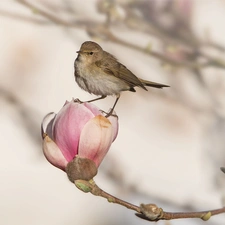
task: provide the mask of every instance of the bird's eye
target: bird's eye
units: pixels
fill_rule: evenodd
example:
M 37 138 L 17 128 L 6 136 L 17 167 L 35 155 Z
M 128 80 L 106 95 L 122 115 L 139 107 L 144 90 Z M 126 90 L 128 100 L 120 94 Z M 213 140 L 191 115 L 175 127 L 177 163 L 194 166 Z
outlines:
M 93 55 L 93 52 L 90 52 L 89 55 Z

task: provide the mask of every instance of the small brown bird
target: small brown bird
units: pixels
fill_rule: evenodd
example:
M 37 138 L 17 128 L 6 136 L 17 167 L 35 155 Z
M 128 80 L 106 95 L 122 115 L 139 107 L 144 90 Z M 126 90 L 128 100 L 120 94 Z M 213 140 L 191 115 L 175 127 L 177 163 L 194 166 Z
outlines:
M 125 91 L 130 91 L 135 92 L 134 87 L 139 87 L 147 91 L 146 86 L 157 88 L 169 87 L 169 86 L 162 84 L 149 81 L 141 79 L 137 77 L 128 69 L 124 65 L 117 61 L 115 57 L 101 48 L 101 46 L 94 42 L 90 41 L 85 41 L 81 46 L 80 50 L 77 51 L 78 55 L 74 63 L 75 72 L 74 73 L 76 81 L 81 88 L 90 93 L 97 95 L 101 95 L 101 97 L 89 101 L 87 102 L 91 102 L 97 100 L 102 99 L 109 95 L 116 95 L 117 97 L 115 103 L 110 111 L 107 116 L 111 115 L 120 97 L 120 92 Z

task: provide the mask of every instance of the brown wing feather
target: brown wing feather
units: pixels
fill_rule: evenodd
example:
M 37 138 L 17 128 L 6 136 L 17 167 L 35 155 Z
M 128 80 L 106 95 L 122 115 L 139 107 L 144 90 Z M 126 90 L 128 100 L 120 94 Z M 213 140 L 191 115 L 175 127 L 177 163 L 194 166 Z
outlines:
M 134 91 L 136 90 L 133 87 L 137 86 L 143 88 L 144 90 L 148 90 L 144 87 L 146 86 L 150 86 L 156 88 L 170 87 L 167 85 L 166 85 L 141 79 L 137 77 L 128 69 L 123 64 L 119 63 L 115 57 L 109 53 L 104 51 L 103 58 L 100 60 L 95 62 L 95 64 L 103 70 L 106 74 L 117 77 L 125 82 L 129 85 L 131 89 L 129 90 Z
M 117 77 L 125 82 L 132 88 L 136 86 L 138 86 L 146 90 L 147 90 L 139 79 L 129 70 L 122 64 L 117 61 L 115 57 L 110 54 L 106 52 L 104 53 L 106 53 L 102 60 L 95 62 L 95 64 L 103 70 L 103 71 L 109 75 L 113 75 L 113 76 Z M 110 62 L 110 63 L 107 62 L 111 61 Z

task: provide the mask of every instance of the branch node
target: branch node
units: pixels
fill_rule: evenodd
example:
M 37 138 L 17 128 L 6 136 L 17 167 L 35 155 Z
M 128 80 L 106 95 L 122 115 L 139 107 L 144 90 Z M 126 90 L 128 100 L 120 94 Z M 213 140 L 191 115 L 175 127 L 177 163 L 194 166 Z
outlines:
M 74 183 L 77 188 L 82 191 L 86 193 L 93 191 L 92 190 L 92 188 L 89 182 L 84 180 L 75 180 Z
M 141 213 L 145 215 L 148 219 L 152 221 L 156 221 L 163 217 L 163 211 L 161 207 L 160 209 L 157 205 L 153 204 L 142 204 L 141 203 L 140 208 Z
M 204 221 L 206 221 L 210 219 L 212 214 L 210 213 L 212 212 L 208 212 L 206 213 L 201 216 L 201 219 Z

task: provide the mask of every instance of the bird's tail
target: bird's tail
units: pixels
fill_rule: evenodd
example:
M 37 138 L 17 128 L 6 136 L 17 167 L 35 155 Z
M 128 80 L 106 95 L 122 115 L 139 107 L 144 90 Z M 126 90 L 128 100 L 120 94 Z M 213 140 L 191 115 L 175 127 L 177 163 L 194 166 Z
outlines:
M 169 87 L 170 86 L 158 83 L 145 80 L 139 78 L 139 79 L 142 83 L 144 86 L 148 86 L 152 87 L 157 88 Z

